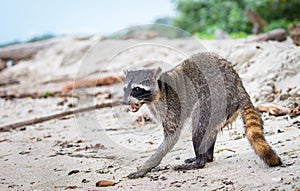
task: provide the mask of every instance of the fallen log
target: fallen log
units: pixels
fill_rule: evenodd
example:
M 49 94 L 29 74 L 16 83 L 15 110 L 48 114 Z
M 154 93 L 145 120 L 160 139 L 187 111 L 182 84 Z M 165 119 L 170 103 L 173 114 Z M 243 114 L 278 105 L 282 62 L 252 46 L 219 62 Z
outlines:
M 7 66 L 6 61 L 1 59 L 0 60 L 0 71 L 6 68 Z
M 97 79 L 85 79 L 77 80 L 66 85 L 62 88 L 61 92 L 64 93 L 74 89 L 82 88 L 87 87 L 93 87 L 97 86 L 110 85 L 123 82 L 124 78 L 124 76 L 120 75 L 118 76 L 109 76 Z
M 21 83 L 17 80 L 13 79 L 10 79 L 6 80 L 0 81 L 0 87 L 3 86 L 5 86 L 14 84 L 18 84 Z
M 31 58 L 33 56 L 39 51 L 50 46 L 59 41 L 59 37 L 58 39 L 53 39 L 35 42 L 30 43 L 22 44 L 11 45 L 6 47 L 0 48 L 0 59 L 7 60 L 12 60 L 17 61 L 19 60 Z
M 50 115 L 27 120 L 10 124 L 6 125 L 0 127 L 0 132 L 5 132 L 22 127 L 27 125 L 31 125 L 55 119 L 69 115 L 74 114 L 83 113 L 81 112 L 86 112 L 98 109 L 116 106 L 120 105 L 122 104 L 118 101 L 113 102 L 98 104 L 95 105 L 68 111 L 66 111 L 59 113 Z
M 73 97 L 78 98 L 79 96 L 75 94 L 69 93 L 61 93 L 60 91 L 48 92 L 27 92 L 21 93 L 15 92 L 17 93 L 6 94 L 8 93 L 4 91 L 0 91 L 0 98 L 3 99 L 9 100 L 14 99 L 19 99 L 26 98 L 37 99 L 51 97 Z M 19 82 L 17 81 L 13 81 L 11 82 L 16 84 Z M 0 85 L 1 87 L 1 82 Z
M 291 109 L 284 107 L 278 106 L 273 104 L 269 104 L 267 105 L 261 105 L 256 107 L 258 111 L 262 112 L 266 112 L 270 114 L 270 115 L 279 116 L 289 114 L 291 113 Z
M 254 36 L 250 37 L 247 41 L 248 42 L 259 42 L 272 40 L 273 41 L 277 41 L 281 42 L 286 40 L 287 36 L 286 31 L 283 29 L 276 29 L 274 30 L 273 30 L 267 33 L 261 34 Z

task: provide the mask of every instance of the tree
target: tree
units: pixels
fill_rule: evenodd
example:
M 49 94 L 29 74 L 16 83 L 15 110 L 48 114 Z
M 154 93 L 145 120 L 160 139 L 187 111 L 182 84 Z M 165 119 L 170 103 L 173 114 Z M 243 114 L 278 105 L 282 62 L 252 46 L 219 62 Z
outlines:
M 216 29 L 220 29 L 230 33 L 235 32 L 243 32 L 250 33 L 252 27 L 245 14 L 246 7 L 250 7 L 254 11 L 270 24 L 268 30 L 275 28 L 282 27 L 286 28 L 289 22 L 299 21 L 300 15 L 299 9 L 300 5 L 300 0 L 292 0 L 288 1 L 284 0 L 212 0 L 172 0 L 176 4 L 176 8 L 178 12 L 178 16 L 174 18 L 174 24 L 183 29 L 191 33 L 200 32 L 213 33 Z

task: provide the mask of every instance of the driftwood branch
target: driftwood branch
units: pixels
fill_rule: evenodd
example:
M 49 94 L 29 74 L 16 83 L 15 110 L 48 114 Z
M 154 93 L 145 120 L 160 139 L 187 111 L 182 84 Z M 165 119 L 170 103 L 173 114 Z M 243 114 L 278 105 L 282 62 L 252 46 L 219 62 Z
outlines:
M 46 48 L 50 46 L 58 41 L 57 39 L 52 39 L 48 40 L 22 44 L 11 45 L 3 48 L 0 48 L 0 59 L 5 60 L 12 60 L 16 61 L 24 59 L 30 58 L 36 54 L 36 53 L 42 49 Z
M 273 30 L 267 33 L 257 35 L 249 38 L 248 41 L 249 42 L 257 42 L 273 40 L 273 41 L 277 41 L 281 42 L 286 40 L 287 36 L 286 31 L 283 29 L 277 29 Z
M 69 115 L 74 114 L 91 111 L 97 109 L 99 109 L 109 107 L 117 106 L 121 104 L 119 101 L 118 101 L 107 103 L 97 104 L 93 106 L 90 106 L 73 110 L 50 115 L 27 120 L 6 125 L 2 126 L 0 126 L 0 132 L 3 132 L 8 131 L 22 127 L 27 125 L 31 125 L 47 121 Z
M 2 59 L 0 59 L 0 71 L 6 68 L 7 66 L 6 61 Z
M 64 86 L 61 91 L 63 93 L 67 92 L 71 90 L 80 88 L 89 87 L 101 86 L 106 85 L 110 85 L 119 83 L 123 82 L 124 78 L 124 76 L 120 75 L 118 76 L 109 76 L 97 79 L 83 79 L 72 82 Z
M 257 110 L 261 112 L 266 112 L 270 114 L 270 115 L 279 116 L 286 115 L 290 115 L 292 117 L 296 117 L 300 115 L 300 106 L 294 107 L 295 108 L 290 108 L 274 105 L 276 104 L 266 104 L 268 105 L 263 105 L 257 106 Z
M 289 114 L 291 113 L 291 110 L 289 108 L 278 106 L 273 104 L 269 104 L 267 105 L 263 105 L 257 106 L 257 110 L 261 112 L 266 112 L 270 114 L 275 116 L 279 116 Z
M 5 86 L 14 84 L 18 84 L 21 83 L 17 80 L 11 79 L 8 80 L 0 81 L 0 87 L 3 86 Z

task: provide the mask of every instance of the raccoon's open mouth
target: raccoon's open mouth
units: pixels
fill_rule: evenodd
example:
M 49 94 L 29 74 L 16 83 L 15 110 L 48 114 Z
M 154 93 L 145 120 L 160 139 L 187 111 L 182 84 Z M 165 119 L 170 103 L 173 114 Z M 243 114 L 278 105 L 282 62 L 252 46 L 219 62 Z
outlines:
M 135 104 L 130 104 L 130 111 L 133 112 L 137 112 L 139 110 L 140 106 L 141 105 Z

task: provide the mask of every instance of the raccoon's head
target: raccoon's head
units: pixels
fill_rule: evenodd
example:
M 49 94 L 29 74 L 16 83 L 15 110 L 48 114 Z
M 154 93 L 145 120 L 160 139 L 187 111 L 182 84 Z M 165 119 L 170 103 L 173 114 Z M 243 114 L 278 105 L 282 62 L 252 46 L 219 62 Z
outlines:
M 158 69 L 151 69 L 137 70 L 131 71 L 123 70 L 123 71 L 126 76 L 124 82 L 124 95 L 123 100 L 124 104 L 126 104 L 130 105 L 130 109 L 133 113 L 134 112 L 138 111 L 140 107 L 144 104 L 148 104 L 154 100 L 156 95 L 157 85 L 157 80 L 161 72 L 161 68 L 156 68 Z

